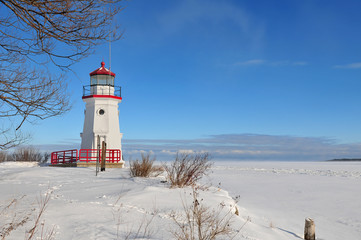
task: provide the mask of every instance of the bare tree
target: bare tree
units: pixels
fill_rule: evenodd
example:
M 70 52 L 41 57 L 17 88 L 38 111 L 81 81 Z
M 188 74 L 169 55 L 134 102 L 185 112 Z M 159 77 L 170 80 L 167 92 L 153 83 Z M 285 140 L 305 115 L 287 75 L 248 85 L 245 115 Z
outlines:
M 69 109 L 69 99 L 66 93 L 65 73 L 54 74 L 53 67 L 63 70 L 70 70 L 71 65 L 89 55 L 96 45 L 103 43 L 106 39 L 118 40 L 122 34 L 117 31 L 118 27 L 111 23 L 113 18 L 122 9 L 119 4 L 120 0 L 61 0 L 0 0 L 0 142 L 0 150 L 16 146 L 27 138 L 19 131 L 25 121 L 33 121 L 39 119 L 44 119 L 62 114 Z
M 65 92 L 66 88 L 61 76 L 57 77 L 53 77 L 47 73 L 36 69 L 30 70 L 26 69 L 12 69 L 8 71 L 5 69 L 0 69 L 0 116 L 1 128 L 0 148 L 4 149 L 15 146 L 23 142 L 27 136 L 22 134 L 19 130 L 26 120 L 31 121 L 38 119 L 44 119 L 64 113 L 68 109 L 68 98 Z M 0 68 L 2 63 L 0 61 Z

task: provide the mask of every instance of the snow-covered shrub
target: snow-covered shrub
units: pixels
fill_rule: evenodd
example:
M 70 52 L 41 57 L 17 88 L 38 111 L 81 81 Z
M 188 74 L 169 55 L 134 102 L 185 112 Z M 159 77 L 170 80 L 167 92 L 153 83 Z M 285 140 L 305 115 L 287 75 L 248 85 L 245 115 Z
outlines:
M 157 176 L 159 175 L 164 171 L 163 167 L 159 166 L 154 166 L 154 161 L 156 160 L 155 156 L 151 159 L 150 153 L 146 154 L 146 155 L 142 153 L 141 156 L 141 161 L 137 159 L 134 161 L 130 160 L 129 163 L 130 169 L 130 173 L 132 177 L 146 177 Z
M 199 153 L 193 154 L 181 153 L 177 153 L 175 160 L 169 166 L 164 164 L 164 168 L 167 174 L 167 177 L 170 182 L 172 188 L 176 187 L 180 187 L 189 186 L 194 184 L 210 171 L 212 164 L 209 160 L 210 160 L 210 155 L 207 153 Z

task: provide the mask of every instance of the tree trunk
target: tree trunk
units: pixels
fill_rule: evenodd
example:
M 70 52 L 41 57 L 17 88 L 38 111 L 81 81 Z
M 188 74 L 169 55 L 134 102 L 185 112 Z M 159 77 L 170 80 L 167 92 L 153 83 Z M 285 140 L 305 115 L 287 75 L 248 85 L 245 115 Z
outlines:
M 315 240 L 315 226 L 314 221 L 310 218 L 306 218 L 305 221 L 304 238 L 306 240 Z

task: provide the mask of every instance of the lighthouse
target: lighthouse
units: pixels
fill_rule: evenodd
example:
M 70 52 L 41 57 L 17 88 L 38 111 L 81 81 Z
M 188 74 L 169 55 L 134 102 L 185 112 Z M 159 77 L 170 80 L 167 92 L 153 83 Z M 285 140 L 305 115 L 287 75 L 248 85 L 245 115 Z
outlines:
M 95 70 L 90 73 L 90 85 L 83 86 L 83 94 L 82 99 L 85 103 L 84 121 L 83 132 L 80 134 L 81 138 L 81 149 L 97 149 L 98 139 L 100 140 L 99 144 L 105 141 L 108 149 L 119 149 L 121 154 L 121 145 L 122 133 L 120 133 L 119 120 L 119 114 L 118 105 L 122 99 L 120 86 L 114 86 L 115 74 L 105 67 L 105 63 L 101 61 L 101 67 Z

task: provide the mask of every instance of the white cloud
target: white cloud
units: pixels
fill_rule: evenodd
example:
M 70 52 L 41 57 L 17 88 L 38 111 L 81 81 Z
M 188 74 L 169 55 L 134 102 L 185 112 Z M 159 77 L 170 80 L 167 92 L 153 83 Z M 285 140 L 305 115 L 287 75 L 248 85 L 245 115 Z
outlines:
M 178 152 L 182 154 L 193 154 L 196 152 L 194 150 L 190 149 L 180 149 Z
M 161 153 L 169 155 L 175 155 L 176 153 L 176 151 L 164 150 L 165 149 L 161 150 Z
M 273 61 L 269 61 L 261 59 L 250 59 L 252 60 L 248 60 L 234 63 L 233 65 L 236 66 L 257 66 L 262 65 L 275 67 L 282 66 L 303 66 L 308 65 L 308 63 L 304 61 L 291 61 L 287 60 Z
M 361 62 L 356 62 L 358 63 L 354 63 L 343 65 L 337 65 L 333 67 L 338 68 L 353 69 L 357 69 L 361 68 Z
M 129 153 L 127 154 L 145 154 L 149 152 L 150 151 L 144 150 L 132 150 L 127 152 Z
M 200 150 L 202 151 L 196 151 L 192 149 L 185 149 L 169 150 L 164 149 L 160 151 L 161 153 L 169 155 L 174 155 L 178 153 L 183 154 L 189 154 L 204 153 L 209 151 Z

